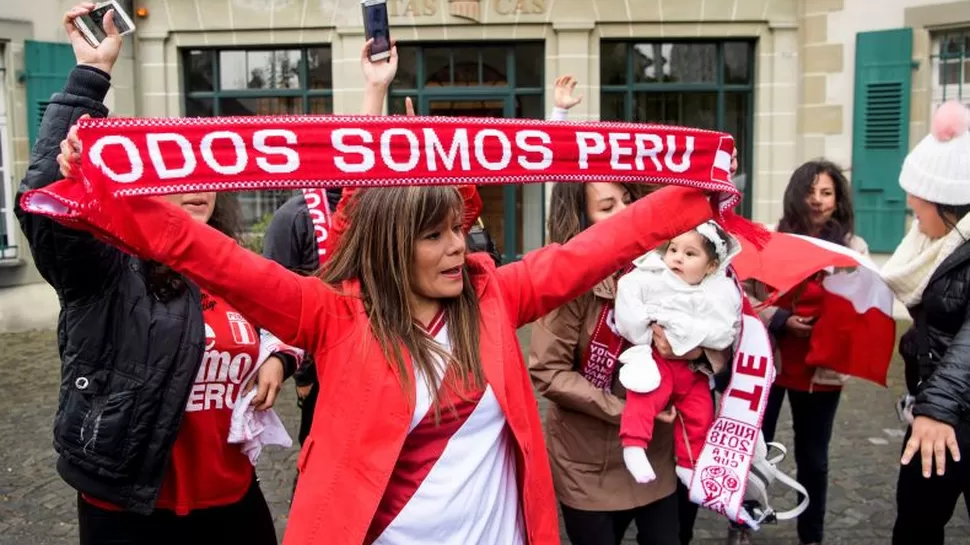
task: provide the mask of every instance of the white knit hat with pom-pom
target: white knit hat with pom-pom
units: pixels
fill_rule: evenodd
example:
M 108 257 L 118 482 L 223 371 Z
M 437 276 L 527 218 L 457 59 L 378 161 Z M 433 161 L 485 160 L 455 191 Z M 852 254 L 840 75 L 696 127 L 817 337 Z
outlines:
M 958 102 L 950 101 L 940 106 L 933 116 L 930 133 L 907 155 L 900 173 L 899 180 L 900 185 L 907 193 L 933 203 L 949 205 L 963 205 L 970 204 L 970 131 L 970 110 Z

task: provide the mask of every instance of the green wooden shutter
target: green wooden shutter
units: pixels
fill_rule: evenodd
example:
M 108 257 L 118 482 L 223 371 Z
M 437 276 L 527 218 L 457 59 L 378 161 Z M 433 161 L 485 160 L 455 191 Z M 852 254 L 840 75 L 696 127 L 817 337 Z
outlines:
M 909 146 L 909 129 L 912 62 L 912 29 L 904 28 L 881 31 L 858 33 L 856 37 L 855 83 L 852 150 L 852 187 L 856 216 L 856 231 L 868 242 L 871 252 L 892 252 L 905 234 L 905 195 L 898 183 L 898 176 Z
M 33 147 L 45 111 L 52 95 L 63 90 L 69 74 L 76 64 L 76 59 L 70 44 L 25 40 L 24 63 L 25 67 L 24 74 L 27 97 L 27 114 L 29 145 Z

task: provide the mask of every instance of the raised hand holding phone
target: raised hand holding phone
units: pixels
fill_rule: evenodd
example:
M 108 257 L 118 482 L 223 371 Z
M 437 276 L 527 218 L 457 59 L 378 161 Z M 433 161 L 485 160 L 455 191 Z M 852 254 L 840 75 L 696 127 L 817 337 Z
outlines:
M 113 67 L 120 53 L 122 42 L 121 36 L 114 23 L 113 11 L 109 9 L 103 21 L 105 37 L 98 46 L 92 45 L 81 31 L 76 22 L 79 18 L 86 16 L 97 7 L 92 3 L 82 3 L 75 6 L 66 12 L 63 19 L 63 25 L 73 49 L 78 64 L 92 66 L 110 74 Z
M 370 86 L 377 86 L 385 88 L 389 87 L 395 76 L 398 65 L 398 56 L 395 43 L 391 42 L 391 47 L 386 61 L 372 61 L 372 55 L 373 39 L 368 39 L 364 45 L 361 54 L 361 66 L 365 79 L 366 84 Z

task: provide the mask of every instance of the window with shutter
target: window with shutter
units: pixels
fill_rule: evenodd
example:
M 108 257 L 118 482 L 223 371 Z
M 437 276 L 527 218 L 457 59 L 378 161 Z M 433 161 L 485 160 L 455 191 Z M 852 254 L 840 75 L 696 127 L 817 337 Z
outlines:
M 912 29 L 906 28 L 856 34 L 855 85 L 852 150 L 852 187 L 856 217 L 856 230 L 868 243 L 872 252 L 892 252 L 903 237 L 905 225 L 905 195 L 898 183 L 898 176 L 909 147 L 909 122 L 912 63 Z
M 32 148 L 37 138 L 39 128 L 51 96 L 62 90 L 72 69 L 77 64 L 71 45 L 63 43 L 45 42 L 26 40 L 24 47 L 24 75 L 27 97 L 27 114 L 29 143 Z

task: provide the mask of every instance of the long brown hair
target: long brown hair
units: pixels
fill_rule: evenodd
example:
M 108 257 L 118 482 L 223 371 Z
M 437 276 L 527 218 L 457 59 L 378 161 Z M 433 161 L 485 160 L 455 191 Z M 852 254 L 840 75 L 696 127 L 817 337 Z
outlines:
M 438 226 L 451 215 L 459 222 L 462 215 L 462 199 L 456 188 L 439 186 L 423 187 L 403 187 L 359 189 L 347 206 L 351 228 L 344 234 L 320 273 L 324 282 L 338 289 L 343 281 L 358 280 L 370 327 L 380 346 L 384 357 L 396 368 L 408 399 L 413 402 L 414 395 L 402 347 L 411 358 L 415 371 L 422 373 L 433 395 L 433 407 L 437 416 L 439 405 L 436 357 L 445 363 L 446 386 L 482 387 L 485 382 L 479 354 L 480 334 L 480 317 L 478 299 L 467 271 L 463 268 L 463 290 L 457 298 L 440 300 L 445 313 L 451 348 L 450 353 L 442 349 L 417 323 L 410 306 L 414 263 L 414 250 L 420 236 Z
M 561 182 L 554 185 L 551 193 L 549 218 L 547 224 L 550 242 L 562 244 L 577 235 L 589 226 L 586 211 L 587 207 L 586 184 L 582 183 L 565 183 Z M 619 185 L 630 194 L 630 198 L 634 201 L 658 189 L 657 185 L 620 183 Z
M 161 263 L 150 261 L 146 263 L 145 273 L 149 293 L 163 303 L 174 299 L 181 295 L 186 289 L 186 281 L 184 277 Z M 242 229 L 241 210 L 235 195 L 228 193 L 217 193 L 212 215 L 207 224 L 239 242 Z

